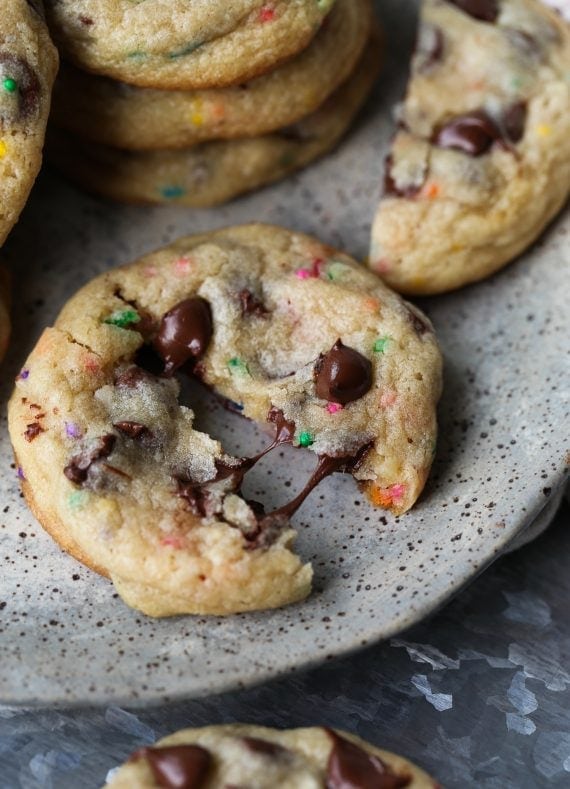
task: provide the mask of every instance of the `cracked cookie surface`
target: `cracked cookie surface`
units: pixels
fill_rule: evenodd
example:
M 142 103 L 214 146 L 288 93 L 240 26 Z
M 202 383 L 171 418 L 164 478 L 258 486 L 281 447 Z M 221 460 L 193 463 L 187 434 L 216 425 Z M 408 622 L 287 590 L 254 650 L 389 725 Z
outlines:
M 334 0 L 277 0 L 269 4 L 261 0 L 230 0 L 226 3 L 207 0 L 147 0 L 137 3 L 126 0 L 47 0 L 48 21 L 55 40 L 66 58 L 85 70 L 144 87 L 185 90 L 237 84 L 265 72 L 304 49 L 314 36 L 334 4 Z
M 51 42 L 44 22 L 40 3 L 31 3 L 26 0 L 12 0 L 4 5 L 0 21 L 0 243 L 1 246 L 21 213 L 40 168 L 46 124 L 50 106 L 51 90 L 58 64 L 57 54 Z
M 10 433 L 22 472 L 24 494 L 41 523 L 69 553 L 112 579 L 125 602 L 153 616 L 180 613 L 226 613 L 279 606 L 302 598 L 310 591 L 311 570 L 290 550 L 294 535 L 289 520 L 320 480 L 336 471 L 350 471 L 373 503 L 401 514 L 412 506 L 422 489 L 433 458 L 436 434 L 435 406 L 441 389 L 441 358 L 429 321 L 349 257 L 304 235 L 265 225 L 248 225 L 186 238 L 135 263 L 104 274 L 78 292 L 63 309 L 54 327 L 45 331 L 19 375 L 9 409 Z M 193 409 L 179 403 L 179 375 L 192 374 L 221 396 L 239 405 L 244 416 L 274 428 L 275 442 L 259 456 L 238 459 L 227 454 L 220 443 L 195 428 Z M 316 468 L 303 490 L 293 501 L 271 512 L 239 495 L 244 474 L 267 452 L 283 443 L 306 448 L 316 455 Z
M 372 229 L 370 266 L 392 286 L 404 293 L 429 294 L 450 290 L 493 274 L 531 244 L 563 205 L 570 191 L 570 28 L 563 20 L 537 0 L 423 0 L 419 37 L 407 94 L 400 112 L 400 125 L 386 163 L 384 191 Z
M 353 735 L 340 731 L 320 727 L 280 730 L 247 724 L 231 724 L 181 730 L 161 740 L 151 747 L 136 751 L 106 785 L 105 789 L 148 789 L 185 786 L 194 789 L 224 789 L 231 786 L 255 787 L 261 789 L 382 789 L 438 789 L 438 784 L 422 770 L 402 757 L 374 746 Z

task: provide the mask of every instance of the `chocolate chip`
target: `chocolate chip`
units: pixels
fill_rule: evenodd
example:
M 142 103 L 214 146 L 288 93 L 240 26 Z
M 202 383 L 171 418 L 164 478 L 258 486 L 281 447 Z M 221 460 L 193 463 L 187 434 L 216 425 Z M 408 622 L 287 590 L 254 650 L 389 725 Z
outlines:
M 511 142 L 516 143 L 520 141 L 524 134 L 527 115 L 527 106 L 526 102 L 518 102 L 507 108 L 502 117 L 502 123 L 505 136 Z
M 213 501 L 210 491 L 203 485 L 181 477 L 176 479 L 177 487 L 176 495 L 186 501 L 193 513 L 200 517 L 210 517 L 213 513 Z
M 327 789 L 399 789 L 410 785 L 412 778 L 408 775 L 398 775 L 377 756 L 369 753 L 354 743 L 339 735 L 331 729 L 325 730 L 333 742 L 333 747 L 328 760 L 326 780 Z
M 255 297 L 248 289 L 243 289 L 239 292 L 238 296 L 240 300 L 242 309 L 242 314 L 245 315 L 249 314 L 259 317 L 263 317 L 270 313 L 265 307 L 262 302 Z
M 0 52 L 0 80 L 10 80 L 15 89 L 9 93 L 3 92 L 0 98 L 0 128 L 5 123 L 12 123 L 30 118 L 37 113 L 39 107 L 40 83 L 35 73 L 24 59 L 5 52 Z
M 163 316 L 155 343 L 155 348 L 165 363 L 165 372 L 168 376 L 191 359 L 197 359 L 205 353 L 213 334 L 213 326 L 210 305 L 206 300 L 200 297 L 193 297 L 179 303 Z
M 499 11 L 499 4 L 498 0 L 447 0 L 467 14 L 479 20 L 489 22 L 493 22 L 497 19 Z
M 138 439 L 150 433 L 149 429 L 143 424 L 133 421 L 126 420 L 115 423 L 112 426 L 132 439 Z
M 315 380 L 317 397 L 344 405 L 358 399 L 368 392 L 372 385 L 372 365 L 370 361 L 357 351 L 344 345 L 339 338 L 329 352 L 320 356 L 315 366 Z
M 281 758 L 291 753 L 287 749 L 280 745 L 260 738 L 248 737 L 246 736 L 241 738 L 242 741 L 251 752 L 274 758 Z
M 141 748 L 131 756 L 129 761 L 145 760 L 150 768 L 157 784 L 164 789 L 200 789 L 204 784 L 212 763 L 212 757 L 206 749 L 195 745 L 179 745 L 175 746 L 148 748 Z
M 474 157 L 480 156 L 489 150 L 493 142 L 501 138 L 501 132 L 492 118 L 483 111 L 479 110 L 468 114 L 458 116 L 438 130 L 434 136 L 433 141 L 438 147 L 458 150 Z
M 112 434 L 107 434 L 100 437 L 93 442 L 89 448 L 72 457 L 68 465 L 65 466 L 64 473 L 68 479 L 76 484 L 80 484 L 86 481 L 89 470 L 94 463 L 109 456 L 112 452 L 116 442 L 116 437 Z
M 25 439 L 29 442 L 31 442 L 42 432 L 44 432 L 44 427 L 43 429 L 39 422 L 35 422 L 27 425 L 24 434 Z

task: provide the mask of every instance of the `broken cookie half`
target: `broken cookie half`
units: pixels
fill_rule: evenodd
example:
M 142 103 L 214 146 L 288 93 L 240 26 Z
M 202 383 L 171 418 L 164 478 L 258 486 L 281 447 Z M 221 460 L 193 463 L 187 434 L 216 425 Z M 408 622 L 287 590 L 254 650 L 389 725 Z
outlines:
M 423 488 L 434 454 L 436 435 L 435 407 L 441 390 L 441 358 L 430 322 L 349 257 L 306 236 L 271 226 L 249 225 L 186 238 L 135 263 L 103 274 L 78 292 L 63 309 L 53 328 L 46 329 L 19 375 L 9 409 L 10 429 L 26 499 L 45 529 L 73 556 L 111 579 L 126 603 L 150 615 L 165 616 L 184 613 L 219 614 L 276 607 L 304 598 L 309 593 L 312 571 L 290 550 L 295 534 L 289 521 L 319 481 L 336 471 L 350 472 L 373 503 L 401 514 L 412 506 Z M 180 379 L 192 375 L 238 408 L 243 415 L 274 429 L 274 439 L 264 452 L 250 457 L 233 457 L 213 438 L 195 428 L 193 410 L 180 403 Z M 241 495 L 243 477 L 261 457 L 285 442 L 316 453 L 315 469 L 302 490 L 287 504 L 271 511 Z

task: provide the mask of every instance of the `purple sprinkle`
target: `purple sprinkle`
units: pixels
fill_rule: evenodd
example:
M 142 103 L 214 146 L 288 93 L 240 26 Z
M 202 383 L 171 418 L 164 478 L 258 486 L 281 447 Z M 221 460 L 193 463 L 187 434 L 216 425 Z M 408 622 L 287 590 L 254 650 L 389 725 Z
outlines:
M 18 377 L 23 380 L 26 380 L 29 376 L 29 369 L 22 369 Z
M 21 466 L 18 466 L 17 469 L 17 477 L 21 480 L 26 480 L 23 470 Z
M 65 424 L 65 431 L 67 436 L 74 438 L 81 438 L 82 432 L 78 425 L 73 423 L 67 422 Z

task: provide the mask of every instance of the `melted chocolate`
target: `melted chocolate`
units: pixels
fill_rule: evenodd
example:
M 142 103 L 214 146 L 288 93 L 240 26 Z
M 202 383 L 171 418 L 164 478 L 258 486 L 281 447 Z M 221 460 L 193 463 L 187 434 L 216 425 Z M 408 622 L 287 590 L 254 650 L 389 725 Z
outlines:
M 113 451 L 116 441 L 116 437 L 112 434 L 107 434 L 96 439 L 90 450 L 86 450 L 72 457 L 69 463 L 65 466 L 64 471 L 65 476 L 71 481 L 76 484 L 81 484 L 86 481 L 90 469 L 93 464 L 100 460 L 108 457 Z
M 44 428 L 40 424 L 39 422 L 34 422 L 27 425 L 24 434 L 25 439 L 29 442 L 31 442 L 42 432 L 44 432 Z
M 17 88 L 11 93 L 1 92 L 0 97 L 0 128 L 6 123 L 11 123 L 26 120 L 37 114 L 39 108 L 40 84 L 35 73 L 24 59 L 5 52 L 0 52 L 0 80 L 13 79 Z
M 333 402 L 345 405 L 360 398 L 368 392 L 372 385 L 372 366 L 371 361 L 357 351 L 344 345 L 339 338 L 330 351 L 320 356 L 315 366 L 315 378 L 317 397 Z
M 412 780 L 411 776 L 396 775 L 378 756 L 370 754 L 354 743 L 342 737 L 330 729 L 325 729 L 334 744 L 327 765 L 326 789 L 400 789 L 409 785 Z
M 388 155 L 385 160 L 384 176 L 383 191 L 385 195 L 400 197 L 411 198 L 418 194 L 422 186 L 412 185 L 405 187 L 399 187 L 396 183 L 392 175 L 393 158 L 392 155 Z
M 259 317 L 263 317 L 269 314 L 269 312 L 265 307 L 262 302 L 255 297 L 248 289 L 244 289 L 239 292 L 238 296 L 241 302 L 242 312 L 243 315 L 253 315 Z
M 290 753 L 287 749 L 280 745 L 263 739 L 245 736 L 241 738 L 241 740 L 251 752 L 276 759 L 276 758 L 280 758 Z
M 179 303 L 163 316 L 154 344 L 157 351 L 165 363 L 164 373 L 169 376 L 190 360 L 200 358 L 206 351 L 213 334 L 213 322 L 209 303 L 201 297 L 192 297 Z
M 135 440 L 150 434 L 149 429 L 144 425 L 135 421 L 125 420 L 113 424 L 113 426 L 122 433 Z
M 479 110 L 455 118 L 445 125 L 434 135 L 433 142 L 441 148 L 458 150 L 470 156 L 477 157 L 487 152 L 494 142 L 501 139 L 501 132 L 492 118 L 485 111 Z
M 163 361 L 154 348 L 149 344 L 144 344 L 137 350 L 134 361 L 135 363 L 143 372 L 154 376 L 158 376 L 162 374 L 164 367 Z
M 448 0 L 453 4 L 469 15 L 479 20 L 487 22 L 493 22 L 497 19 L 499 11 L 499 4 L 498 0 Z
M 175 746 L 148 748 L 141 748 L 130 757 L 130 761 L 145 760 L 150 768 L 157 784 L 164 789 L 200 789 L 204 784 L 212 763 L 211 754 L 204 748 L 194 745 L 179 745 Z
M 200 517 L 211 517 L 214 513 L 214 508 L 210 491 L 205 485 L 191 481 L 182 477 L 176 478 L 177 488 L 177 496 L 185 500 L 194 514 Z

